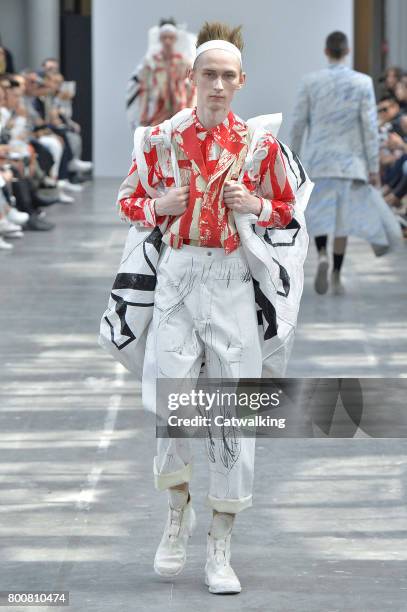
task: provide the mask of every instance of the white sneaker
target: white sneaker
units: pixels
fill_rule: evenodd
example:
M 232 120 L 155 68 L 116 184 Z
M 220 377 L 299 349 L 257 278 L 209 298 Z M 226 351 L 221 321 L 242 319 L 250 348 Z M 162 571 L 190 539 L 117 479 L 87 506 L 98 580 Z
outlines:
M 75 201 L 73 197 L 69 196 L 66 194 L 61 190 L 58 194 L 58 201 L 62 203 L 72 203 Z
M 20 239 L 24 237 L 24 233 L 20 230 L 12 232 L 6 234 L 7 239 Z
M 159 545 L 157 549 L 154 561 L 154 569 L 156 573 L 162 576 L 173 576 L 177 575 L 183 570 L 186 560 L 186 549 L 188 541 L 196 525 L 196 516 L 191 504 L 191 498 L 189 502 L 183 505 L 179 504 L 177 508 L 169 506 L 168 516 L 163 535 Z
M 10 251 L 11 250 L 14 248 L 12 244 L 10 244 L 7 242 L 0 236 L 0 250 Z
M 21 230 L 20 226 L 10 222 L 6 217 L 4 217 L 0 219 L 0 234 L 2 234 L 6 235 Z
M 65 190 L 73 192 L 78 193 L 83 191 L 83 187 L 81 185 L 72 183 L 67 180 L 59 180 L 58 183 L 58 188 L 61 190 Z
M 320 255 L 319 257 L 317 271 L 314 283 L 314 287 L 316 292 L 321 295 L 326 293 L 328 289 L 328 273 L 329 263 L 327 255 Z
M 48 176 L 45 176 L 42 181 L 42 184 L 46 187 L 55 188 L 57 185 L 57 180 Z
M 25 224 L 28 220 L 29 218 L 29 214 L 25 212 L 20 211 L 14 208 L 11 208 L 7 215 L 7 217 L 8 221 L 14 224 L 21 226 Z
M 340 272 L 333 270 L 331 276 L 331 283 L 332 293 L 335 295 L 343 295 L 345 292 L 345 288 L 341 281 Z
M 216 594 L 231 594 L 241 592 L 241 584 L 236 574 L 230 564 L 231 553 L 230 548 L 231 532 L 234 518 L 233 515 L 219 513 L 215 515 L 210 532 L 207 537 L 207 559 L 205 567 L 205 583 L 209 588 L 209 592 Z
M 69 169 L 73 172 L 89 172 L 91 171 L 93 167 L 93 163 L 89 161 L 85 161 L 78 159 L 74 158 L 69 164 Z

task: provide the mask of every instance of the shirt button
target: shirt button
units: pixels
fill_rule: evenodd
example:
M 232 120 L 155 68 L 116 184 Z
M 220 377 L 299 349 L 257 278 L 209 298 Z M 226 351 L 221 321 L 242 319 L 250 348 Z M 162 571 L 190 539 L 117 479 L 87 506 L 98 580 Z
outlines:
M 210 252 L 209 250 L 207 253 L 208 256 L 211 256 L 212 254 L 211 250 Z

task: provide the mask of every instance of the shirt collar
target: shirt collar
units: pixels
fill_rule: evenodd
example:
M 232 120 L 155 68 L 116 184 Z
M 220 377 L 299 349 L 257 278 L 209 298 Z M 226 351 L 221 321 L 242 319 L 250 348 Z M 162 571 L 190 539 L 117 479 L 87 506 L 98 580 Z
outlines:
M 347 65 L 343 62 L 329 62 L 328 67 L 328 68 L 332 69 L 347 68 Z
M 201 123 L 197 115 L 197 110 L 195 106 L 192 114 L 193 120 L 196 130 L 198 137 L 203 140 L 209 135 L 216 139 L 218 138 L 221 139 L 225 137 L 225 130 L 228 134 L 232 128 L 234 124 L 234 117 L 232 111 L 230 111 L 224 121 L 212 128 L 205 128 Z

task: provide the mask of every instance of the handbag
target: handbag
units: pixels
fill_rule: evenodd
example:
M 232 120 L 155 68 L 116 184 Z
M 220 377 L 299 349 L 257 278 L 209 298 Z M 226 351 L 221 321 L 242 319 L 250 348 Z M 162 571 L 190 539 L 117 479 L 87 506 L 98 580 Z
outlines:
M 154 295 L 157 279 L 157 266 L 162 242 L 162 238 L 165 228 L 163 223 L 161 226 L 156 226 L 153 230 L 132 226 L 128 234 L 119 268 L 110 295 L 107 308 L 102 317 L 100 325 L 99 344 L 117 360 L 141 380 L 146 339 L 148 327 L 152 317 L 154 302 Z
M 117 274 L 110 295 L 107 308 L 101 318 L 98 342 L 112 357 L 130 371 L 134 373 L 141 382 L 148 329 L 153 315 L 154 297 L 157 280 L 157 269 L 162 243 L 162 238 L 169 221 L 168 217 L 152 230 L 139 224 L 130 227 Z M 133 159 L 137 159 L 140 175 L 147 176 L 148 170 L 144 155 L 140 154 L 143 149 L 143 141 L 149 134 L 150 128 L 139 127 L 135 131 L 134 138 Z M 172 123 L 168 120 L 163 123 L 163 146 L 170 146 L 172 160 L 175 155 L 171 141 Z M 150 197 L 155 197 L 161 193 L 147 184 L 143 184 Z M 175 185 L 180 186 L 179 171 L 174 173 Z M 174 168 L 179 169 L 173 164 Z

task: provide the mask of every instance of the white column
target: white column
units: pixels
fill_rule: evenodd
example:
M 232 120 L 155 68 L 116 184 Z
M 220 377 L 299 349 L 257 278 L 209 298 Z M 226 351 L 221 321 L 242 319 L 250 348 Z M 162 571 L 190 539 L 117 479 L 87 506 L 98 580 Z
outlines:
M 26 26 L 28 49 L 28 59 L 30 67 L 34 69 L 39 68 L 43 60 L 47 57 L 54 57 L 59 58 L 59 32 L 60 28 L 59 19 L 60 15 L 59 4 L 58 0 L 26 0 Z
M 406 34 L 407 14 L 407 4 L 406 0 L 387 0 L 386 5 L 386 12 L 387 30 L 386 34 L 389 47 L 388 62 L 388 66 L 394 65 L 398 65 L 407 70 L 407 38 Z

